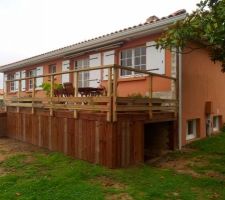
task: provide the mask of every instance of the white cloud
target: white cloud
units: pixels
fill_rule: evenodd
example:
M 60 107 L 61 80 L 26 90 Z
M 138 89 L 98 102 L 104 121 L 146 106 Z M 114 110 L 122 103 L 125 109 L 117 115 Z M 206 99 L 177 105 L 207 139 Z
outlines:
M 146 18 L 152 15 L 156 15 L 160 17 L 167 15 L 179 9 L 185 8 L 190 12 L 200 0 L 179 1 L 181 0 L 159 0 L 155 1 L 145 0 L 134 1 L 108 0 L 50 0 L 0 0 L 0 22 L 1 26 L 0 49 L 0 65 L 9 63 L 62 47 L 78 42 L 118 30 L 130 26 L 144 22 Z M 0 83 L 2 79 L 0 76 Z

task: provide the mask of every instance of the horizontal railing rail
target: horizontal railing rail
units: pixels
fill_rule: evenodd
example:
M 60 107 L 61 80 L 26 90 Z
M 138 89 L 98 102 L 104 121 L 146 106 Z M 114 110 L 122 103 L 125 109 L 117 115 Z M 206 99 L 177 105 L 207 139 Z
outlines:
M 106 112 L 108 121 L 117 121 L 117 113 L 128 112 L 148 112 L 151 119 L 154 113 L 163 112 L 174 112 L 176 115 L 178 108 L 178 103 L 177 99 L 167 99 L 153 98 L 153 91 L 152 87 L 153 83 L 153 77 L 163 78 L 174 82 L 175 88 L 174 92 L 176 92 L 177 78 L 171 76 L 163 75 L 143 70 L 136 69 L 132 67 L 122 67 L 118 65 L 107 65 L 103 66 L 93 67 L 82 69 L 77 69 L 61 72 L 54 73 L 31 77 L 26 77 L 18 79 L 10 80 L 5 80 L 5 94 L 4 99 L 6 107 L 11 106 L 17 107 L 18 112 L 20 107 L 27 107 L 32 108 L 32 114 L 35 108 L 48 108 L 50 111 L 50 115 L 53 115 L 53 110 L 63 109 L 74 110 L 74 117 L 77 118 L 78 116 L 78 111 L 85 110 L 85 111 Z M 118 88 L 119 70 L 127 70 L 132 71 L 138 73 L 138 75 L 143 74 L 149 77 L 148 90 L 149 95 L 146 97 L 118 97 Z M 78 91 L 78 74 L 87 71 L 98 70 L 102 70 L 104 69 L 108 69 L 107 84 L 107 92 L 106 96 L 89 96 L 85 97 L 79 96 Z M 55 76 L 66 74 L 70 74 L 70 73 L 74 74 L 74 79 L 73 83 L 74 91 L 74 96 L 70 97 L 61 96 L 55 97 L 52 85 L 53 86 L 55 82 Z M 35 86 L 36 79 L 45 77 L 50 77 L 50 81 L 51 87 L 49 96 L 41 97 L 35 96 L 37 92 Z M 31 91 L 31 96 L 20 96 L 24 91 L 21 90 L 21 84 L 23 80 L 30 80 L 31 79 L 34 86 Z M 7 89 L 10 82 L 16 82 L 20 83 L 18 85 L 18 90 L 15 96 L 8 95 Z M 176 94 L 173 96 L 176 98 Z

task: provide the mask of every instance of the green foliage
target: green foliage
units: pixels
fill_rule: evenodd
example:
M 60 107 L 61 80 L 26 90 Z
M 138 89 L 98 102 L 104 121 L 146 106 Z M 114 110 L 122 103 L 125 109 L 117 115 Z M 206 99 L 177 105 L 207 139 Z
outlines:
M 173 49 L 181 48 L 183 51 L 185 47 L 187 48 L 187 43 L 191 41 L 194 42 L 198 42 L 202 48 L 207 48 L 210 54 L 211 60 L 215 62 L 217 61 L 221 62 L 222 71 L 225 72 L 225 26 L 225 0 L 203 0 L 197 5 L 197 9 L 183 20 L 178 22 L 170 27 L 170 28 L 157 42 L 157 47 Z M 194 49 L 190 47 L 190 51 L 186 52 L 184 50 L 183 53 L 187 53 L 193 51 Z
M 222 132 L 225 133 L 225 123 L 224 123 L 221 129 Z
M 131 93 L 133 94 L 129 94 L 128 97 L 135 98 L 147 98 L 147 96 L 145 96 L 140 93 Z
M 225 133 L 221 133 L 221 134 L 216 136 L 212 136 L 212 137 L 197 141 L 191 144 L 190 143 L 190 147 L 195 148 L 206 153 L 224 154 L 225 157 Z
M 44 82 L 41 86 L 44 91 L 45 91 L 47 96 L 50 96 L 51 88 L 51 83 L 47 82 L 45 84 Z M 62 89 L 63 88 L 62 84 L 56 84 L 55 82 L 53 89 Z

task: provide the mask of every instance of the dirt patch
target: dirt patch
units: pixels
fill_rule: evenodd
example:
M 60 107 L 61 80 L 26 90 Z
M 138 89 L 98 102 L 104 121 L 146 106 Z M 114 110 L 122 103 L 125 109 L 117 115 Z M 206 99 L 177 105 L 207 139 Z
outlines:
M 186 174 L 190 175 L 197 178 L 201 177 L 201 175 L 196 172 L 193 170 L 192 170 L 190 166 L 196 165 L 194 164 L 196 163 L 191 160 L 181 159 L 177 159 L 175 160 L 169 161 L 161 163 L 158 165 L 159 167 L 164 168 L 173 169 L 179 173 Z
M 154 160 L 152 160 L 148 161 L 148 165 L 149 164 L 156 167 L 170 169 L 174 170 L 179 173 L 184 174 L 190 175 L 193 177 L 198 178 L 203 177 L 203 175 L 198 173 L 192 169 L 194 166 L 203 167 L 208 165 L 208 160 L 202 157 L 189 157 L 185 156 L 189 153 L 191 153 L 196 150 L 194 150 L 189 148 L 184 148 L 181 153 L 184 154 L 184 156 L 173 157 L 173 155 L 169 154 L 169 153 L 157 158 Z
M 225 181 L 225 176 L 217 172 L 213 171 L 209 171 L 205 172 L 205 175 L 209 177 L 215 178 L 220 180 Z
M 17 140 L 6 138 L 0 138 L 0 163 L 7 159 L 8 158 L 14 155 L 16 155 L 20 154 L 27 155 L 27 157 L 25 161 L 27 163 L 32 163 L 34 160 L 35 159 L 31 156 L 29 155 L 33 152 L 45 152 L 45 150 L 39 148 L 39 147 L 29 144 L 21 142 Z
M 111 188 L 119 190 L 125 190 L 127 188 L 126 185 L 123 184 L 107 177 L 106 177 L 102 176 L 104 177 L 99 177 L 94 180 L 90 181 L 93 183 L 97 183 L 99 184 L 104 188 Z
M 119 194 L 107 195 L 105 198 L 105 200 L 133 200 L 133 199 L 129 194 L 125 193 L 121 193 Z
M 4 170 L 6 169 L 0 168 L 0 177 L 6 175 L 7 173 L 8 172 Z
M 0 163 L 3 162 L 6 158 L 6 156 L 1 154 L 0 152 Z
M 133 199 L 128 193 L 124 192 L 123 191 L 127 189 L 127 186 L 124 184 L 114 180 L 108 177 L 102 176 L 103 177 L 99 177 L 93 180 L 91 180 L 91 183 L 96 184 L 96 183 L 101 185 L 104 189 L 113 189 L 117 190 L 122 192 L 121 193 L 115 194 L 108 194 L 105 196 L 105 200 L 133 200 Z

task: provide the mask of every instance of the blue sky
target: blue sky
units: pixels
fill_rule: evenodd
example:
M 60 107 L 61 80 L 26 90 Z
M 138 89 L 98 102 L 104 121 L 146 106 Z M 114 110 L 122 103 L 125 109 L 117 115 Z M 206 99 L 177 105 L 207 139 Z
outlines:
M 149 16 L 154 15 L 161 17 L 183 8 L 190 12 L 190 11 L 194 9 L 199 0 L 190 0 L 186 1 L 176 0 L 140 0 L 138 1 L 112 0 L 41 0 L 0 0 L 0 22 L 1 26 L 0 49 L 0 65 L 6 64 L 20 60 L 42 53 L 72 44 L 78 42 L 118 30 L 130 26 L 145 22 L 145 21 Z M 0 76 L 0 88 L 2 88 L 2 76 Z

